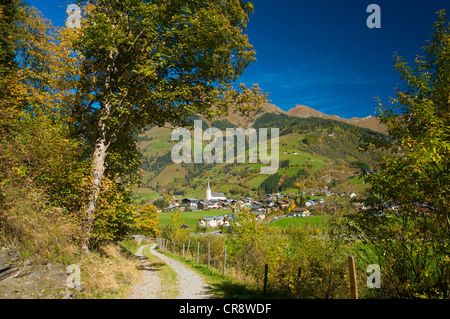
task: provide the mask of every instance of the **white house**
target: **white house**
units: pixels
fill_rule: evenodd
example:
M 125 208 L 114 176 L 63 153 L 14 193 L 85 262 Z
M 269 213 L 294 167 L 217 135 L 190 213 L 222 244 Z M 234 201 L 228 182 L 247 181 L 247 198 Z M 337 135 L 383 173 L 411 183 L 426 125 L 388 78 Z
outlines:
M 218 227 L 222 225 L 229 226 L 229 224 L 228 219 L 226 215 L 222 216 L 216 216 L 206 217 L 199 219 L 199 222 L 201 227 L 208 227 L 213 228 Z
M 220 201 L 213 201 L 211 202 L 210 203 L 210 204 L 208 208 L 211 209 L 217 209 L 222 208 L 222 202 Z
M 304 210 L 306 211 L 302 212 L 300 216 L 303 217 L 309 217 L 311 216 L 311 212 L 308 210 Z
M 256 212 L 257 219 L 260 221 L 264 221 L 266 216 L 264 211 L 259 211 L 261 212 Z
M 216 219 L 215 221 L 214 217 L 206 217 L 199 219 L 199 220 L 201 227 L 216 227 Z
M 315 202 L 312 200 L 308 200 L 307 202 L 306 200 L 305 206 L 308 207 L 315 205 Z

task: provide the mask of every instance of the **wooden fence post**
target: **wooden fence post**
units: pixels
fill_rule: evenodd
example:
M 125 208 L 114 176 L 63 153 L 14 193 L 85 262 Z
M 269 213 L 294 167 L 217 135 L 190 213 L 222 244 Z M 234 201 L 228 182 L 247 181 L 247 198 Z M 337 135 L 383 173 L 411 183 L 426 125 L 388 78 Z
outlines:
M 198 265 L 199 261 L 199 253 L 200 247 L 200 243 L 198 240 L 197 251 L 197 261 L 196 261 Z
M 268 264 L 265 264 L 264 282 L 263 294 L 264 300 L 266 297 L 267 287 L 268 271 Z
M 297 299 L 301 298 L 300 297 L 300 292 L 301 288 L 300 290 L 301 280 L 301 267 L 298 267 L 297 285 Z
M 354 257 L 350 256 L 348 258 L 349 271 L 350 277 L 350 282 L 351 298 L 354 299 L 358 299 L 358 290 L 355 265 Z
M 188 258 L 190 245 L 191 240 L 189 240 L 186 253 L 186 257 L 185 260 L 189 259 Z
M 208 268 L 207 266 L 208 270 L 210 267 L 210 243 L 208 243 L 208 260 L 207 258 L 208 262 Z
M 223 276 L 225 276 L 226 266 L 227 250 L 226 246 L 224 246 L 224 255 L 223 270 Z

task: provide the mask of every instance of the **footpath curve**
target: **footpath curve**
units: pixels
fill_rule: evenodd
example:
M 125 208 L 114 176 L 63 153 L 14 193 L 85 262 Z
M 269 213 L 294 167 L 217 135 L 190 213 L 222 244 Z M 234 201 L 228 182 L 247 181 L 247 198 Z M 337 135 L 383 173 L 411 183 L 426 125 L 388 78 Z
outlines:
M 212 298 L 208 286 L 199 274 L 184 264 L 162 254 L 157 252 L 155 249 L 157 245 L 155 244 L 150 248 L 150 252 L 172 268 L 177 275 L 178 283 L 178 291 L 179 293 L 177 299 L 208 299 Z M 146 245 L 141 247 L 135 254 L 143 263 L 143 273 L 140 280 L 132 290 L 127 299 L 158 299 L 159 292 L 161 291 L 161 280 L 158 275 L 158 273 L 149 266 L 147 258 L 143 257 L 142 250 L 151 245 Z

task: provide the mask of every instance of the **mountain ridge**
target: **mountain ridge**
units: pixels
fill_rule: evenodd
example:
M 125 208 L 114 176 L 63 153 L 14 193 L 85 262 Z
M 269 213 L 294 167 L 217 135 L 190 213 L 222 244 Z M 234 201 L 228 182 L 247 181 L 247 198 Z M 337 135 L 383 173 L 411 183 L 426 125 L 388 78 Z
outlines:
M 279 167 L 275 177 L 280 179 L 277 191 L 286 191 L 292 188 L 314 190 L 329 188 L 338 191 L 357 190 L 362 191 L 365 186 L 356 176 L 359 167 L 370 170 L 372 159 L 371 154 L 358 151 L 362 138 L 382 134 L 371 129 L 348 123 L 337 116 L 331 116 L 305 106 L 297 107 L 289 112 L 284 111 L 275 105 L 266 103 L 246 117 L 239 114 L 233 114 L 216 118 L 211 121 L 205 121 L 203 128 L 215 127 L 223 131 L 228 128 L 239 127 L 245 129 L 251 127 L 257 129 L 278 127 L 279 131 Z M 171 162 L 171 153 L 178 142 L 171 139 L 171 128 L 152 127 L 138 136 L 138 144 L 142 154 L 142 170 L 143 176 L 142 185 L 135 191 L 140 201 L 155 198 L 164 192 L 186 197 L 201 198 L 205 193 L 208 180 L 217 192 L 235 195 L 244 195 L 267 191 L 268 182 L 272 186 L 272 180 L 265 181 L 271 177 L 259 173 L 262 163 L 237 162 L 203 163 L 186 163 L 178 164 Z M 364 118 L 352 118 L 355 123 L 362 122 Z M 210 143 L 206 139 L 202 145 Z M 366 117 L 366 119 L 377 119 L 373 117 Z
M 353 117 L 349 119 L 343 118 L 336 115 L 329 115 L 316 110 L 310 107 L 303 105 L 296 105 L 295 107 L 287 111 L 286 114 L 290 116 L 300 117 L 301 118 L 316 117 L 341 121 L 346 123 L 365 128 L 371 129 L 371 130 L 385 134 L 387 133 L 387 128 L 375 117 L 371 115 L 363 118 Z
M 239 114 L 231 113 L 225 116 L 219 118 L 216 120 L 225 120 L 238 127 L 246 128 L 251 127 L 258 118 L 267 113 L 282 114 L 294 117 L 304 118 L 315 117 L 340 121 L 360 127 L 369 129 L 383 134 L 387 134 L 387 128 L 375 117 L 371 115 L 363 118 L 355 117 L 349 119 L 338 117 L 340 116 L 326 114 L 304 105 L 297 105 L 293 108 L 287 111 L 282 110 L 281 108 L 271 103 L 263 103 L 259 109 L 251 112 L 247 117 Z

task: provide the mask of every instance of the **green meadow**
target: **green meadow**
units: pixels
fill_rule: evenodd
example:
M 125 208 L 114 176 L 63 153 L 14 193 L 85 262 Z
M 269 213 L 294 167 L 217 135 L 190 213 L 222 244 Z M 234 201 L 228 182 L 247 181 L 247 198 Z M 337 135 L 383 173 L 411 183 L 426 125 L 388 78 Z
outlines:
M 183 224 L 189 225 L 190 229 L 195 229 L 199 219 L 204 217 L 217 216 L 231 214 L 232 210 L 228 209 L 229 210 L 203 210 L 188 212 L 181 212 Z M 171 218 L 173 214 L 172 212 L 164 212 L 159 214 L 159 221 L 161 228 L 172 223 Z
M 289 225 L 292 225 L 296 227 L 303 227 L 305 226 L 307 222 L 312 226 L 321 226 L 325 223 L 324 216 L 320 215 L 313 215 L 310 217 L 285 217 L 270 223 L 270 225 L 284 229 Z

